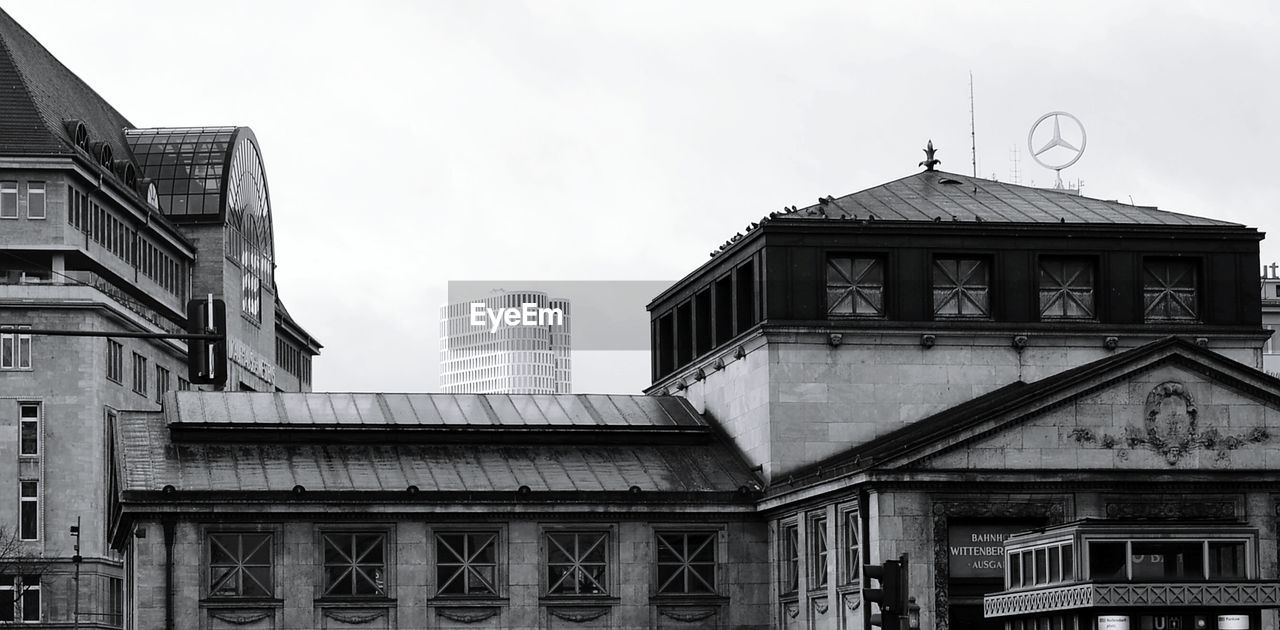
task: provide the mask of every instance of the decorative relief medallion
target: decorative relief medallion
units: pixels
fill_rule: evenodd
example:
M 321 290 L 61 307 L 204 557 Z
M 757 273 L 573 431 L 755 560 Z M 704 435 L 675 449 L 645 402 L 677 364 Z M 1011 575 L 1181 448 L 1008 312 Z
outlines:
M 566 621 L 576 622 L 580 623 L 597 619 L 604 616 L 609 612 L 609 608 L 548 608 L 549 614 Z
M 325 608 L 323 614 L 327 617 L 344 623 L 356 625 L 369 623 L 386 615 L 387 611 L 384 609 L 360 610 L 338 610 Z
M 799 609 L 798 602 L 788 602 L 783 605 L 784 612 L 788 617 L 793 619 L 798 617 L 799 613 Z
M 439 616 L 449 620 L 461 623 L 477 623 L 493 617 L 499 614 L 499 609 L 495 607 L 484 607 L 480 608 L 468 607 L 463 608 L 436 608 L 436 614 Z
M 1097 443 L 1104 449 L 1117 449 L 1120 459 L 1128 459 L 1128 449 L 1145 448 L 1163 456 L 1169 465 L 1174 465 L 1184 456 L 1198 449 L 1216 451 L 1216 460 L 1227 461 L 1230 452 L 1248 444 L 1268 442 L 1271 437 L 1264 427 L 1256 427 L 1246 433 L 1237 435 L 1224 435 L 1214 426 L 1203 432 L 1198 430 L 1198 410 L 1190 392 L 1181 382 L 1167 381 L 1156 386 L 1148 395 L 1144 406 L 1143 427 L 1127 426 L 1123 437 L 1117 437 L 1105 433 L 1098 435 L 1086 428 L 1075 428 L 1070 435 L 1077 443 L 1086 444 Z

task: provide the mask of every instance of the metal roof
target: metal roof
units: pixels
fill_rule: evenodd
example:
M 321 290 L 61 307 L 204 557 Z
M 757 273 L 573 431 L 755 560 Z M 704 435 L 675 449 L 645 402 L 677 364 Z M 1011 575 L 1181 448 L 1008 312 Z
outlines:
M 421 491 L 517 492 L 523 485 L 535 492 L 626 492 L 634 486 L 645 492 L 732 492 L 755 481 L 738 456 L 723 444 L 679 445 L 621 444 L 617 445 L 369 444 L 346 444 L 333 441 L 288 445 L 266 443 L 198 444 L 171 442 L 168 420 L 161 413 L 129 412 L 120 415 L 116 435 L 122 491 L 163 491 L 167 485 L 178 491 L 289 491 L 300 485 L 308 491 L 404 491 L 412 485 Z
M 1176 226 L 1241 226 L 1235 223 L 1172 212 L 1147 206 L 1139 206 L 1081 196 L 1067 192 L 1024 186 L 945 172 L 929 170 L 785 214 L 778 218 L 852 219 L 925 222 L 941 221 L 1021 223 L 1114 224 Z
M 177 391 L 174 403 L 167 406 L 166 416 L 170 423 L 216 425 L 239 424 L 307 428 L 320 426 L 381 427 L 467 427 L 708 427 L 706 422 L 683 398 L 627 395 L 560 394 L 556 395 L 401 393 L 269 393 Z

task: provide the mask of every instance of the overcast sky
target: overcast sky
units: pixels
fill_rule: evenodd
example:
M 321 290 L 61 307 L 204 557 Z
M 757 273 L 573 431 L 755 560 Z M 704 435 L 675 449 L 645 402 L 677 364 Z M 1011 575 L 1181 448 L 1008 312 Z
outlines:
M 969 72 L 974 76 L 979 175 L 1010 180 L 1013 148 L 1018 147 L 1022 184 L 1051 185 L 1053 174 L 1028 160 L 1025 137 L 1033 121 L 1050 110 L 1071 111 L 1089 129 L 1087 153 L 1063 177 L 1083 181 L 1084 194 L 1235 221 L 1280 234 L 1280 181 L 1274 163 L 1280 150 L 1280 12 L 1275 2 L 1150 2 L 660 2 L 283 2 L 131 2 L 6 0 L 5 9 L 137 126 L 246 125 L 261 141 L 274 212 L 278 286 L 292 314 L 327 346 L 314 369 L 317 390 L 430 391 L 437 386 L 437 310 L 449 279 L 674 280 L 696 267 L 726 238 L 767 212 L 873 186 L 917 171 L 925 141 L 933 139 L 944 171 L 970 173 Z M 647 362 L 639 352 L 623 356 L 575 357 L 575 390 L 635 392 L 647 384 Z M 1263 242 L 1263 263 L 1280 259 L 1279 238 Z

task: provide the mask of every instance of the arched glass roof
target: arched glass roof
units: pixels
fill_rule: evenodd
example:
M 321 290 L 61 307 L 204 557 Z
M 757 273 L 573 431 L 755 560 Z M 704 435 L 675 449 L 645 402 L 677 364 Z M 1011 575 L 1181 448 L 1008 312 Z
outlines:
M 153 180 L 156 186 L 162 213 L 176 221 L 208 219 L 222 216 L 224 189 L 223 172 L 229 162 L 234 138 L 241 129 L 236 127 L 199 127 L 191 128 L 126 129 L 126 138 L 138 164 L 145 175 Z

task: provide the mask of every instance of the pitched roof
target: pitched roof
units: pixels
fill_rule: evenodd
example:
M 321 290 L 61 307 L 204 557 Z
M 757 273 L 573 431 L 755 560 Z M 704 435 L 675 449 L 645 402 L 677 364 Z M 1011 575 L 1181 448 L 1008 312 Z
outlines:
M 1147 206 L 1138 206 L 1080 196 L 1066 192 L 1030 187 L 939 171 L 926 171 L 810 206 L 777 217 L 812 219 L 870 219 L 879 221 L 1037 223 L 1158 225 L 1163 226 L 1241 226 L 1235 223 L 1172 212 Z
M 115 157 L 124 158 L 131 155 L 122 130 L 134 126 L 89 86 L 59 61 L 7 13 L 0 8 L 0 112 L 0 155 L 74 155 L 76 151 L 62 121 L 68 119 L 79 119 L 85 123 L 91 140 L 108 142 Z
M 1023 407 L 1106 374 L 1168 358 L 1191 357 L 1203 364 L 1215 366 L 1223 371 L 1241 371 L 1272 388 L 1270 392 L 1280 392 L 1280 380 L 1261 371 L 1250 368 L 1180 337 L 1171 336 L 1061 372 L 1031 383 L 1018 381 L 857 446 L 793 473 L 788 481 L 774 486 L 782 493 L 793 487 L 863 470 L 873 469 L 941 442 L 949 436 L 956 435 L 988 422 L 1003 414 Z M 1250 387 L 1242 382 L 1241 387 Z
M 174 402 L 165 414 L 174 425 L 254 425 L 264 427 L 295 427 L 301 429 L 363 426 L 368 427 L 585 427 L 594 428 L 627 427 L 644 428 L 667 427 L 708 428 L 708 424 L 683 398 L 625 395 L 561 394 L 557 395 L 495 394 L 395 393 L 273 393 L 176 391 Z
M 708 434 L 711 428 L 686 405 L 642 396 L 528 396 L 520 404 L 498 395 L 461 397 L 456 395 L 184 393 L 177 398 L 177 423 L 173 413 L 121 413 L 115 434 L 122 491 L 164 491 L 168 485 L 180 492 L 288 492 L 300 485 L 308 491 L 404 491 L 412 486 L 419 492 L 519 492 L 522 486 L 533 492 L 594 492 L 735 493 L 756 482 L 744 463 L 727 444 L 714 440 L 697 443 L 653 443 L 637 432 L 627 442 L 572 443 L 478 440 L 463 444 L 385 440 L 374 443 L 357 443 L 316 434 L 307 442 L 283 444 L 253 439 L 244 431 L 236 442 L 176 441 L 173 430 L 186 414 L 197 423 L 228 422 L 241 428 L 265 418 L 270 422 L 311 422 L 318 427 L 335 427 L 338 423 L 457 422 L 514 430 L 526 423 L 565 425 L 584 421 L 599 434 L 615 427 L 641 426 L 652 430 L 693 421 Z

